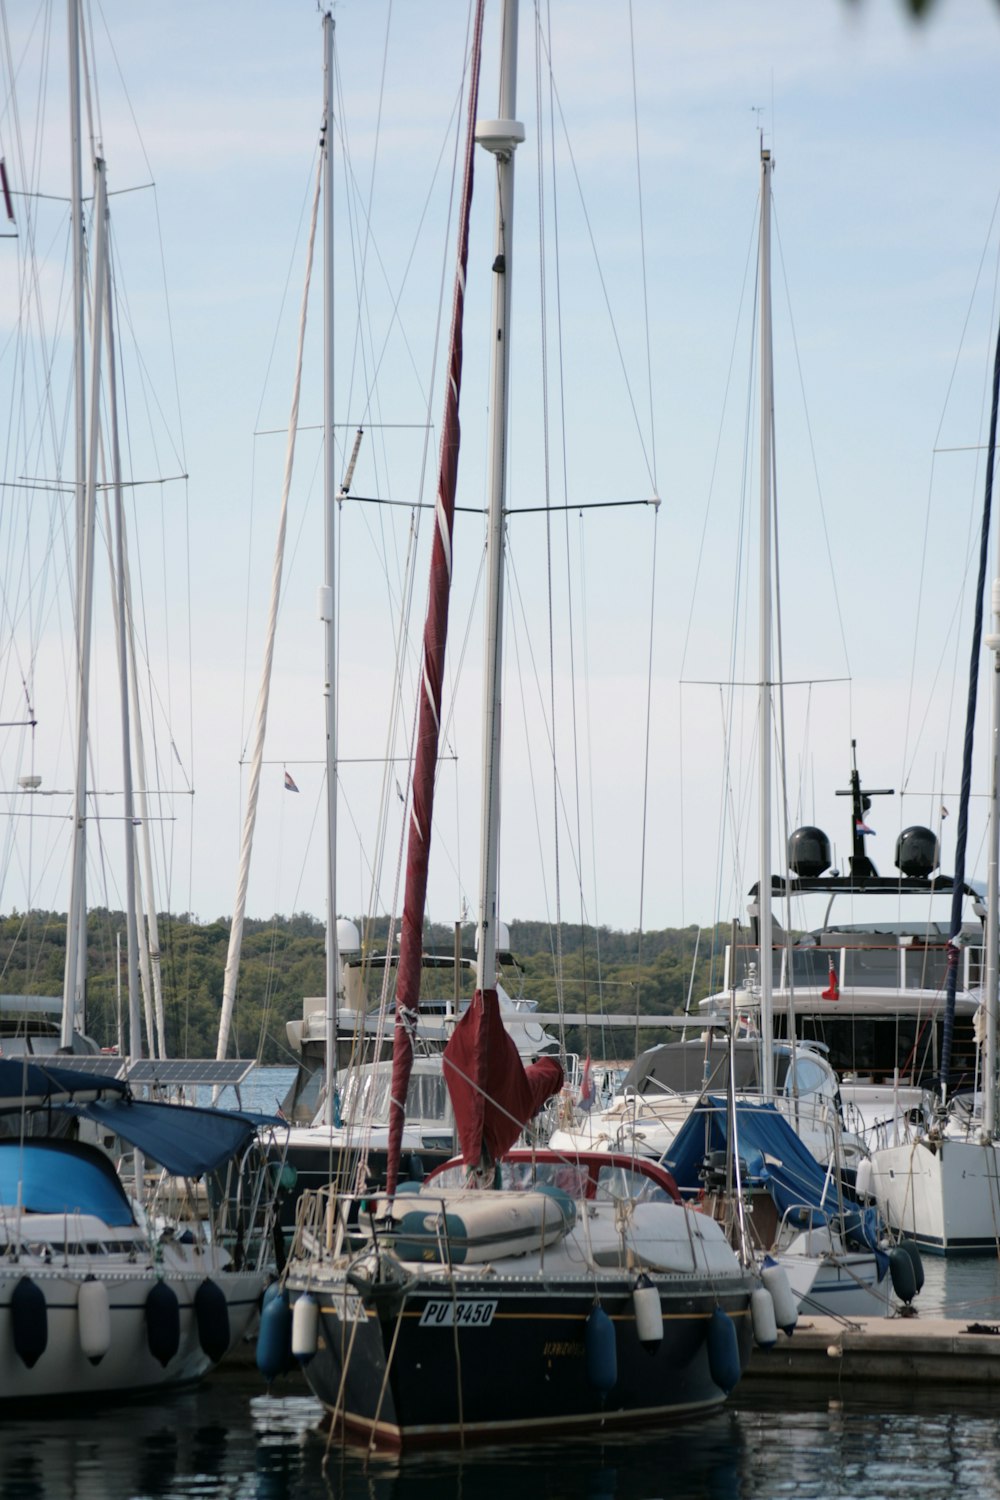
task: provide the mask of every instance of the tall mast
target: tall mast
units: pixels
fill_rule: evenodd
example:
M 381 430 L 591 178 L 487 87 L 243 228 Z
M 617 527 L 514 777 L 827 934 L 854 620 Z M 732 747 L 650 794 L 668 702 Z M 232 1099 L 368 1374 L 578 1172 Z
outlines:
M 770 234 L 771 152 L 761 148 L 761 193 L 759 267 L 760 297 L 760 555 L 759 643 L 760 657 L 759 712 L 759 754 L 760 776 L 759 805 L 759 948 L 760 1022 L 762 1058 L 761 1084 L 764 1097 L 773 1095 L 771 836 L 771 706 L 772 644 L 771 559 L 772 545 L 773 380 L 770 270 Z
M 73 853 L 70 901 L 67 919 L 67 942 L 60 1046 L 71 1047 L 75 1014 L 83 999 L 82 971 L 85 960 L 85 886 L 86 782 L 89 715 L 89 693 L 96 510 L 97 460 L 99 445 L 101 337 L 106 281 L 103 269 L 106 246 L 106 185 L 103 161 L 95 161 L 94 250 L 95 277 L 92 313 L 90 403 L 81 559 L 76 618 L 77 728 Z
M 86 909 L 85 890 L 86 866 L 85 822 L 86 800 L 86 760 L 79 750 L 80 736 L 86 737 L 86 720 L 81 721 L 79 685 L 86 544 L 86 367 L 81 108 L 80 103 L 80 25 L 79 0 L 67 0 L 70 133 L 70 225 L 73 271 L 74 421 L 75 440 L 74 501 L 76 544 L 75 606 L 78 683 L 77 702 L 77 772 L 70 896 L 68 907 L 61 1046 L 70 1046 L 85 960 Z
M 511 300 L 514 150 L 524 139 L 524 126 L 515 119 L 518 0 L 503 0 L 501 23 L 501 52 L 499 119 L 477 123 L 476 140 L 495 156 L 497 177 L 495 230 L 489 451 L 488 466 L 487 576 L 480 874 L 476 989 L 481 992 L 496 989 L 496 941 L 500 774 L 503 583 L 509 372 L 509 327 Z
M 985 995 L 986 1011 L 986 1044 L 982 1083 L 983 1101 L 982 1133 L 985 1139 L 993 1139 L 997 1121 L 997 1078 L 999 1017 L 998 1012 L 998 989 L 1000 985 L 1000 913 L 997 906 L 1000 901 L 1000 531 L 998 527 L 997 575 L 992 584 L 992 633 L 985 639 L 993 657 L 991 734 L 990 743 L 990 783 Z M 985 511 L 991 510 L 1000 399 L 1000 332 L 998 328 L 993 375 L 992 398 L 987 459 Z
M 324 17 L 325 69 L 325 105 L 323 139 L 324 251 L 324 468 L 325 582 L 320 594 L 325 643 L 324 695 L 326 738 L 327 829 L 327 915 L 325 1005 L 325 1041 L 327 1074 L 323 1121 L 328 1125 L 334 1124 L 337 1077 L 336 1037 L 339 970 L 336 893 L 337 833 L 337 741 L 335 586 L 336 456 L 334 438 L 334 317 L 333 166 L 334 19 L 328 12 Z
M 106 290 L 105 331 L 107 358 L 106 378 L 107 382 L 114 509 L 115 557 L 115 599 L 118 623 L 117 635 L 121 716 L 125 848 L 127 986 L 129 1021 L 128 1053 L 133 1061 L 144 1056 L 139 1005 L 139 948 L 137 918 L 135 852 L 135 808 L 133 791 L 131 733 L 129 702 L 128 636 L 126 618 L 126 585 L 124 519 L 119 433 L 118 429 L 113 310 L 111 302 L 111 278 L 106 227 L 103 239 L 104 264 L 95 263 L 95 274 L 104 280 Z M 155 1033 L 149 1025 L 149 1052 L 156 1056 Z M 105 166 L 102 161 L 98 165 L 103 182 Z
M 982 1133 L 984 1140 L 992 1140 L 996 1130 L 997 1107 L 996 1092 L 997 1087 L 998 975 L 1000 928 L 997 905 L 1000 898 L 1000 575 L 992 583 L 992 632 L 986 643 L 992 654 L 992 711 L 990 733 L 989 826 L 987 888 L 987 910 L 985 939 L 986 955 L 984 993 L 986 1012 L 986 1043 L 982 1077 Z

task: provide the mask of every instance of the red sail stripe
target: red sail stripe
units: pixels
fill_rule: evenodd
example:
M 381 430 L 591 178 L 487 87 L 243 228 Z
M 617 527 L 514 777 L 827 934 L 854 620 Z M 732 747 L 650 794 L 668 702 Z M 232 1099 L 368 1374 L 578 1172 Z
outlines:
M 393 1043 L 393 1068 L 389 1128 L 387 1191 L 391 1197 L 397 1184 L 406 1099 L 412 1064 L 414 1031 L 419 1010 L 423 928 L 428 870 L 450 590 L 452 538 L 460 440 L 459 406 L 462 366 L 462 332 L 483 22 L 484 0 L 479 0 L 474 20 L 470 64 L 470 81 L 458 253 L 451 328 L 449 368 L 439 461 L 438 495 L 423 646 L 423 663 L 412 786 L 412 814 L 408 833 L 406 875 L 396 988 L 396 1019 Z

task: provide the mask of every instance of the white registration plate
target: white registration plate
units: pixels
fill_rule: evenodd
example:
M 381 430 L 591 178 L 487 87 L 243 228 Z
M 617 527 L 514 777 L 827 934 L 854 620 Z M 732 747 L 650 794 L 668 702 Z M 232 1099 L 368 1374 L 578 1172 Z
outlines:
M 366 1321 L 366 1312 L 364 1304 L 359 1295 L 352 1291 L 335 1294 L 334 1303 L 334 1308 L 342 1322 L 357 1323 L 362 1323 Z
M 497 1306 L 496 1300 L 461 1300 L 441 1299 L 427 1302 L 421 1314 L 419 1326 L 444 1327 L 485 1327 L 491 1325 Z

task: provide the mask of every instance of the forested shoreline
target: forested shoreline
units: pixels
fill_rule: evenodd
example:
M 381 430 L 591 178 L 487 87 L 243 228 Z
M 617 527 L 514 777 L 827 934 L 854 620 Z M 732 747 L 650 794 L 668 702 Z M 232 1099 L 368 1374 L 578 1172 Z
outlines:
M 542 1012 L 586 1014 L 589 1023 L 566 1028 L 566 1045 L 570 1051 L 590 1051 L 594 1056 L 626 1058 L 665 1035 L 662 1028 L 600 1027 L 601 1014 L 634 1015 L 682 1014 L 690 992 L 693 1004 L 722 983 L 722 954 L 729 930 L 666 929 L 637 933 L 567 924 L 558 929 L 544 922 L 526 920 L 509 923 L 512 961 L 503 965 L 502 980 L 510 994 L 530 997 Z M 325 965 L 324 923 L 306 913 L 245 921 L 231 1054 L 273 1064 L 294 1062 L 286 1037 L 286 1021 L 301 1017 L 303 997 L 323 994 Z M 194 1057 L 215 1055 L 230 924 L 227 918 L 202 923 L 186 914 L 159 916 L 162 979 L 169 1055 Z M 62 993 L 65 958 L 65 914 L 37 910 L 0 917 L 0 992 L 9 995 L 30 994 L 56 996 Z M 117 1044 L 119 1001 L 126 945 L 124 913 L 95 908 L 88 916 L 87 1032 L 103 1047 Z M 425 930 L 425 951 L 453 955 L 455 929 L 429 923 Z M 363 927 L 365 952 L 385 953 L 389 923 L 384 917 Z M 470 922 L 461 931 L 463 953 L 472 954 L 475 933 Z

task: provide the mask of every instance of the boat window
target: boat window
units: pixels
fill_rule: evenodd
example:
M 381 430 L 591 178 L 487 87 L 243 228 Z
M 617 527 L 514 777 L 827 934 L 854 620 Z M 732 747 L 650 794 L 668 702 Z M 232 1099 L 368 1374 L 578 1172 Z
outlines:
M 364 1120 L 384 1121 L 388 1119 L 391 1094 L 391 1065 L 381 1065 L 374 1069 L 355 1069 L 345 1080 L 341 1103 L 342 1119 L 359 1124 Z M 409 1121 L 435 1121 L 447 1118 L 447 1092 L 442 1073 L 413 1072 L 407 1093 L 406 1114 Z
M 408 1119 L 414 1121 L 444 1120 L 447 1116 L 448 1096 L 443 1074 L 413 1074 L 410 1080 L 407 1096 L 406 1113 Z
M 596 1198 L 605 1201 L 656 1202 L 670 1202 L 669 1194 L 648 1175 L 619 1166 L 600 1166 L 597 1179 Z
M 797 1057 L 793 1068 L 789 1063 L 784 1086 L 787 1095 L 797 1092 L 800 1097 L 807 1094 L 822 1092 L 829 1077 L 827 1070 L 816 1060 L 806 1057 Z

